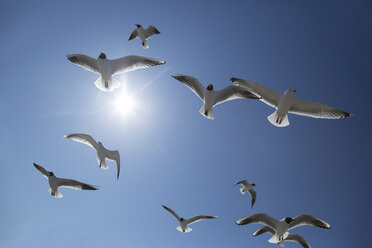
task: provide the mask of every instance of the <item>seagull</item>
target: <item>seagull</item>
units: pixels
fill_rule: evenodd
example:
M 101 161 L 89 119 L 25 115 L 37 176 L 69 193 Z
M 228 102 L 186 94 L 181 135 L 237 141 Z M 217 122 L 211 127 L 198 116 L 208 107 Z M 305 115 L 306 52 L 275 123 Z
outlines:
M 149 48 L 149 46 L 147 42 L 145 41 L 153 35 L 156 34 L 160 34 L 160 32 L 158 29 L 151 25 L 149 26 L 145 29 L 139 24 L 134 24 L 138 27 L 137 28 L 133 30 L 128 39 L 128 41 L 133 39 L 137 37 L 142 41 L 142 47 L 145 49 Z
M 176 228 L 178 231 L 186 233 L 192 231 L 192 229 L 187 226 L 191 224 L 192 224 L 199 221 L 209 219 L 214 219 L 219 217 L 217 216 L 205 216 L 203 215 L 195 216 L 191 218 L 187 219 L 181 218 L 171 209 L 164 205 L 161 206 L 166 209 L 168 211 L 179 221 L 180 224 L 181 225 Z
M 289 125 L 289 122 L 287 114 L 289 113 L 316 118 L 330 119 L 334 119 L 347 118 L 352 116 L 352 114 L 326 105 L 321 103 L 301 100 L 293 98 L 292 95 L 297 90 L 290 89 L 286 90 L 283 95 L 272 90 L 259 83 L 247 80 L 240 79 L 231 77 L 230 80 L 236 85 L 244 87 L 249 90 L 261 97 L 260 100 L 272 107 L 276 108 L 276 111 L 267 117 L 270 122 L 275 126 L 280 127 L 284 127 Z
M 240 184 L 244 187 L 240 189 L 241 194 L 245 194 L 248 191 L 252 198 L 251 203 L 251 205 L 252 209 L 254 205 L 256 200 L 256 192 L 253 188 L 253 186 L 257 186 L 253 183 L 253 184 L 248 183 L 247 180 L 243 180 L 234 184 L 234 186 Z
M 288 234 L 287 238 L 286 238 L 282 241 L 290 241 L 297 242 L 305 248 L 311 248 L 311 247 L 305 239 L 301 236 L 297 234 Z M 274 235 L 275 233 L 275 231 L 271 228 L 267 226 L 263 226 L 254 233 L 253 236 L 257 236 L 267 232 L 269 232 Z M 284 246 L 283 242 L 277 243 L 281 246 L 284 247 Z
M 103 91 L 112 91 L 120 86 L 120 82 L 111 76 L 118 74 L 136 70 L 136 69 L 145 68 L 158 65 L 164 64 L 167 62 L 151 58 L 133 55 L 126 56 L 121 58 L 111 60 L 107 59 L 105 53 L 100 53 L 99 57 L 95 59 L 86 55 L 80 54 L 69 54 L 65 56 L 72 62 L 88 70 L 101 75 L 95 82 L 96 87 Z
M 283 219 L 279 221 L 271 217 L 264 213 L 257 213 L 259 214 L 254 214 L 239 220 L 235 223 L 238 225 L 242 225 L 258 223 L 263 224 L 269 227 L 274 230 L 274 235 L 268 240 L 270 243 L 274 243 L 278 244 L 283 242 L 287 238 L 289 234 L 287 231 L 296 227 L 304 225 L 309 225 L 316 226 L 322 228 L 329 229 L 332 227 L 328 223 L 318 218 L 311 215 L 305 214 L 300 215 L 294 218 L 288 217 Z
M 109 160 L 115 161 L 117 165 L 117 179 L 119 178 L 120 170 L 120 156 L 119 151 L 116 150 L 112 151 L 105 148 L 99 140 L 98 144 L 90 135 L 86 134 L 80 134 L 76 133 L 74 134 L 69 134 L 64 136 L 64 138 L 70 139 L 78 142 L 83 143 L 91 147 L 96 150 L 97 154 L 97 160 L 100 168 L 104 169 L 108 169 L 108 168 L 105 161 L 106 157 Z
M 251 99 L 259 99 L 259 97 L 242 87 L 238 86 L 229 86 L 223 89 L 218 91 L 214 91 L 212 84 L 209 84 L 205 89 L 199 81 L 199 80 L 191 76 L 178 74 L 176 74 L 171 76 L 184 84 L 198 96 L 204 103 L 203 107 L 198 111 L 207 118 L 214 120 L 213 107 L 219 104 L 230 100 L 250 98 Z
M 37 169 L 41 172 L 43 176 L 47 178 L 50 186 L 49 190 L 50 194 L 56 198 L 62 198 L 63 196 L 59 191 L 59 187 L 63 187 L 70 188 L 77 190 L 97 190 L 98 188 L 99 187 L 83 183 L 72 179 L 68 179 L 60 178 L 56 177 L 53 172 L 49 171 L 48 171 L 43 167 L 42 166 L 35 163 L 33 163 L 36 169 Z

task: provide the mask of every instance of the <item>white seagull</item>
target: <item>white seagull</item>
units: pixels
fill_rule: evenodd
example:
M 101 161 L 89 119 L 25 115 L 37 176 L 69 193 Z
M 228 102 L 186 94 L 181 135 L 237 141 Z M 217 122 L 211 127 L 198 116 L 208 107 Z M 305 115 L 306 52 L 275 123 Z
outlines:
M 316 118 L 331 119 L 337 119 L 351 117 L 352 114 L 343 111 L 326 105 L 321 103 L 301 100 L 293 98 L 292 95 L 297 90 L 290 89 L 286 90 L 283 95 L 272 90 L 268 88 L 263 85 L 256 82 L 235 78 L 230 78 L 231 81 L 236 85 L 244 87 L 251 91 L 255 94 L 261 97 L 260 100 L 272 107 L 276 108 L 275 112 L 267 117 L 270 122 L 275 126 L 280 127 L 284 127 L 289 125 L 287 113 L 289 113 Z
M 307 241 L 301 236 L 297 234 L 288 234 L 287 238 L 285 238 L 282 242 L 278 243 L 280 246 L 284 247 L 283 241 L 288 241 L 297 242 L 305 248 L 311 248 L 311 247 Z M 253 236 L 257 236 L 263 234 L 267 232 L 269 232 L 274 235 L 275 233 L 275 231 L 271 228 L 267 226 L 263 226 L 254 233 Z
M 251 201 L 251 207 L 253 208 L 254 205 L 256 200 L 256 192 L 253 188 L 253 186 L 257 186 L 253 183 L 253 184 L 248 183 L 247 180 L 243 180 L 234 184 L 234 186 L 240 184 L 244 187 L 240 189 L 241 194 L 245 194 L 248 191 L 251 196 L 252 200 Z
M 160 32 L 158 29 L 151 25 L 149 26 L 145 29 L 139 24 L 134 24 L 138 27 L 137 28 L 133 30 L 128 39 L 128 41 L 133 39 L 137 37 L 142 41 L 142 47 L 145 49 L 149 48 L 149 46 L 147 42 L 145 41 L 153 35 L 156 34 L 160 34 Z
M 106 157 L 109 160 L 115 161 L 117 165 L 117 179 L 119 178 L 120 170 L 120 156 L 119 151 L 116 150 L 112 151 L 105 148 L 100 141 L 98 142 L 94 140 L 91 136 L 87 134 L 82 134 L 77 133 L 73 134 L 69 134 L 64 136 L 64 138 L 70 139 L 78 142 L 83 143 L 91 147 L 96 150 L 97 154 L 97 160 L 100 168 L 104 169 L 108 169 L 108 168 L 105 161 Z
M 285 218 L 279 221 L 263 213 L 257 213 L 259 214 L 254 214 L 244 218 L 237 221 L 236 224 L 241 225 L 251 224 L 258 223 L 268 226 L 274 230 L 274 235 L 268 241 L 272 243 L 280 244 L 287 238 L 289 234 L 287 231 L 296 227 L 304 225 L 309 225 L 316 226 L 322 228 L 330 229 L 332 227 L 328 223 L 316 217 L 307 214 L 303 214 L 298 216 L 293 219 L 290 217 Z
M 138 69 L 145 68 L 158 65 L 165 64 L 165 61 L 163 61 L 151 58 L 133 55 L 127 56 L 120 58 L 111 60 L 107 59 L 105 54 L 101 53 L 97 59 L 81 54 L 70 54 L 66 56 L 70 61 L 86 69 L 95 73 L 100 74 L 100 76 L 95 82 L 96 87 L 103 91 L 112 91 L 120 86 L 120 82 L 113 77 L 113 75 L 124 73 Z
M 199 81 L 199 80 L 191 76 L 178 74 L 172 75 L 172 77 L 180 81 L 197 95 L 205 103 L 199 111 L 201 114 L 210 119 L 214 119 L 213 107 L 219 104 L 230 100 L 239 99 L 247 99 L 245 98 L 254 99 L 259 99 L 259 97 L 242 87 L 238 86 L 229 86 L 223 89 L 218 91 L 214 91 L 212 84 L 209 84 L 205 89 Z
M 43 167 L 35 163 L 33 163 L 36 169 L 37 169 L 41 172 L 43 176 L 47 178 L 50 186 L 49 190 L 50 194 L 56 198 L 62 198 L 63 196 L 59 191 L 59 187 L 63 187 L 70 188 L 77 190 L 97 190 L 98 188 L 99 187 L 83 183 L 72 179 L 68 179 L 60 178 L 56 177 L 53 172 L 49 171 L 48 171 Z
M 166 209 L 168 211 L 179 221 L 180 224 L 181 225 L 176 228 L 178 231 L 186 233 L 192 231 L 192 229 L 187 226 L 189 225 L 202 220 L 218 218 L 218 216 L 205 216 L 203 215 L 195 216 L 191 218 L 187 219 L 181 218 L 171 209 L 164 205 L 161 206 Z

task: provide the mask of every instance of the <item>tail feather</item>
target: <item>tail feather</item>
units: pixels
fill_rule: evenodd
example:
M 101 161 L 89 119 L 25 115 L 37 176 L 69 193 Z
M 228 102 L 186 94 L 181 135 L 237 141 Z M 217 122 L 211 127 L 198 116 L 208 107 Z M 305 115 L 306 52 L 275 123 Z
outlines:
M 145 49 L 149 48 L 149 46 L 147 42 L 145 41 L 142 42 L 142 47 Z
M 275 112 L 268 116 L 267 118 L 272 125 L 279 127 L 285 127 L 289 125 L 290 124 L 288 119 L 288 115 L 287 114 L 283 117 L 280 117 L 277 113 L 277 111 L 275 111 Z
M 192 231 L 192 228 L 188 227 L 187 226 L 185 230 L 182 230 L 181 226 L 178 226 L 176 229 L 181 232 L 187 233 Z
M 117 79 L 113 78 L 112 77 L 109 81 L 105 81 L 101 78 L 103 77 L 99 77 L 95 82 L 96 87 L 99 89 L 103 91 L 113 91 L 115 89 L 120 87 L 121 83 Z
M 204 104 L 201 109 L 199 111 L 201 114 L 209 119 L 212 119 L 213 121 L 214 117 L 213 111 L 212 109 L 206 110 Z

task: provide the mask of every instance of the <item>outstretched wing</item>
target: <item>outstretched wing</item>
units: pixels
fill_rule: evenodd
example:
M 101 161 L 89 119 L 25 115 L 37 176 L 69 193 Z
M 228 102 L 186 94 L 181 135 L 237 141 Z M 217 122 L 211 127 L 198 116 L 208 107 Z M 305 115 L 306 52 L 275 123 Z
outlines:
M 105 151 L 105 156 L 107 159 L 115 161 L 117 166 L 117 179 L 119 178 L 120 172 L 120 156 L 119 151 L 115 150 L 116 151 L 112 151 L 107 149 Z
M 33 164 L 37 170 L 39 170 L 44 177 L 48 178 L 48 171 L 43 167 L 42 166 L 35 163 L 33 163 Z
M 301 236 L 297 234 L 289 234 L 285 240 L 286 241 L 290 241 L 297 242 L 304 248 L 311 248 L 311 247 L 307 241 Z
M 243 185 L 244 187 L 248 187 L 248 183 L 247 180 L 242 180 L 238 182 L 233 185 L 235 186 L 239 184 Z
M 178 221 L 180 221 L 180 217 L 175 213 L 176 212 L 164 205 L 162 205 L 162 207 L 172 214 Z
M 77 133 L 73 134 L 69 134 L 64 136 L 64 138 L 70 139 L 87 145 L 91 147 L 97 151 L 98 144 L 91 136 L 87 134 L 82 134 Z
M 277 220 L 271 217 L 266 214 L 262 213 L 257 213 L 259 214 L 254 214 L 244 218 L 237 221 L 236 224 L 241 225 L 251 224 L 258 223 L 266 225 L 275 230 L 276 230 L 279 223 Z
M 149 26 L 144 30 L 145 38 L 146 39 L 150 38 L 153 34 L 160 34 L 160 31 L 156 28 L 153 26 L 151 25 Z
M 203 101 L 204 101 L 205 91 L 205 89 L 199 81 L 199 80 L 191 76 L 179 74 L 173 74 L 172 77 L 183 83 L 186 86 L 198 96 Z
M 133 55 L 129 55 L 118 59 L 111 60 L 112 71 L 112 75 L 123 73 L 131 71 L 138 69 L 145 68 L 153 66 L 165 64 L 166 62 L 152 58 L 140 56 Z
M 97 59 L 81 54 L 69 54 L 65 56 L 72 62 L 88 70 L 99 74 L 99 70 L 98 63 Z
M 137 37 L 138 36 L 138 32 L 137 29 L 134 29 L 130 35 L 128 39 L 128 41 L 133 39 Z
M 263 226 L 254 233 L 253 232 L 253 236 L 258 236 L 267 232 L 272 233 L 270 234 L 275 234 L 275 230 L 268 226 L 265 225 Z
M 71 188 L 77 190 L 96 190 L 99 188 L 96 186 L 87 184 L 71 179 L 58 178 L 56 179 L 58 187 L 62 187 Z
M 322 228 L 330 229 L 331 227 L 328 223 L 324 221 L 319 218 L 315 217 L 311 215 L 306 214 L 302 214 L 294 218 L 294 222 L 293 220 L 289 225 L 288 231 L 289 230 L 299 226 L 305 225 L 309 225 L 316 226 Z
M 200 216 L 195 216 L 186 220 L 185 219 L 185 224 L 187 225 L 192 224 L 199 221 L 209 219 L 214 219 L 219 217 L 217 216 L 210 216 L 198 215 Z
M 249 90 L 258 96 L 261 97 L 260 100 L 272 107 L 278 107 L 279 102 L 282 95 L 270 89 L 263 85 L 256 82 L 231 77 L 230 80 L 236 85 L 247 88 Z
M 256 196 L 257 194 L 255 190 L 251 189 L 247 191 L 250 193 L 248 194 L 250 194 L 252 199 L 251 202 L 251 206 L 253 209 L 256 200 Z
M 289 112 L 294 114 L 311 117 L 316 118 L 333 119 L 337 119 L 350 117 L 353 115 L 349 113 L 321 103 L 315 102 L 306 101 L 293 98 L 291 100 L 291 105 L 289 109 Z
M 239 86 L 233 85 L 232 85 L 216 92 L 216 96 L 213 103 L 213 106 L 217 105 L 224 102 L 236 99 L 257 99 L 261 98 L 257 96 L 251 92 L 247 89 Z

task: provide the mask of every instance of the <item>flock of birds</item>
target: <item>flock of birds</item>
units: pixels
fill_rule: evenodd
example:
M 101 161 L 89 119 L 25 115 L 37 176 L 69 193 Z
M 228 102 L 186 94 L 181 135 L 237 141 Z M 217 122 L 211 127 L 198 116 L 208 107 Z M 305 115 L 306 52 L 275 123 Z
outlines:
M 256 82 L 230 77 L 233 84 L 221 90 L 215 91 L 213 85 L 209 84 L 206 88 L 194 77 L 180 74 L 176 74 L 171 76 L 181 82 L 196 94 L 204 103 L 199 112 L 207 118 L 214 120 L 213 107 L 224 102 L 235 99 L 252 99 L 259 100 L 276 109 L 273 113 L 266 118 L 275 126 L 284 127 L 289 125 L 288 114 L 289 113 L 317 118 L 334 119 L 351 117 L 352 114 L 321 103 L 305 101 L 293 98 L 292 94 L 297 90 L 289 89 L 282 94 L 276 92 Z M 120 86 L 120 82 L 113 77 L 114 75 L 148 67 L 165 64 L 165 61 L 147 57 L 131 55 L 116 59 L 110 60 L 102 52 L 97 59 L 81 54 L 71 54 L 67 55 L 68 60 L 88 70 L 101 75 L 95 82 L 96 87 L 103 91 L 112 91 Z M 329 229 L 330 225 L 319 218 L 306 214 L 300 215 L 294 218 L 288 217 L 281 220 L 277 220 L 264 213 L 257 213 L 236 221 L 237 226 L 256 223 L 263 224 L 252 236 L 256 236 L 266 233 L 271 233 L 272 237 L 267 241 L 283 246 L 285 241 L 297 242 L 305 248 L 310 248 L 308 242 L 301 236 L 297 234 L 291 234 L 287 231 L 299 226 L 308 225 Z M 97 160 L 100 168 L 107 170 L 106 159 L 115 161 L 117 166 L 117 179 L 119 179 L 120 171 L 120 156 L 119 151 L 106 149 L 101 142 L 96 140 L 88 134 L 75 133 L 66 135 L 63 137 L 91 146 L 97 153 Z M 59 178 L 55 176 L 53 172 L 47 170 L 40 165 L 33 163 L 36 169 L 47 178 L 50 186 L 49 191 L 51 195 L 60 199 L 62 195 L 59 191 L 59 187 L 65 187 L 80 190 L 97 190 L 99 187 L 71 179 Z M 189 225 L 202 220 L 218 218 L 215 216 L 198 215 L 187 219 L 178 216 L 176 212 L 163 204 L 162 207 L 175 217 L 179 223 L 177 230 L 186 233 L 192 230 Z M 136 24 L 137 28 L 129 36 L 128 40 L 139 38 L 144 49 L 150 48 L 146 40 L 155 34 L 160 34 L 159 30 L 151 25 L 144 29 L 141 25 Z M 244 180 L 235 183 L 243 186 L 240 190 L 241 194 L 249 193 L 251 197 L 251 207 L 253 208 L 256 201 L 256 191 L 252 188 L 256 185 Z

